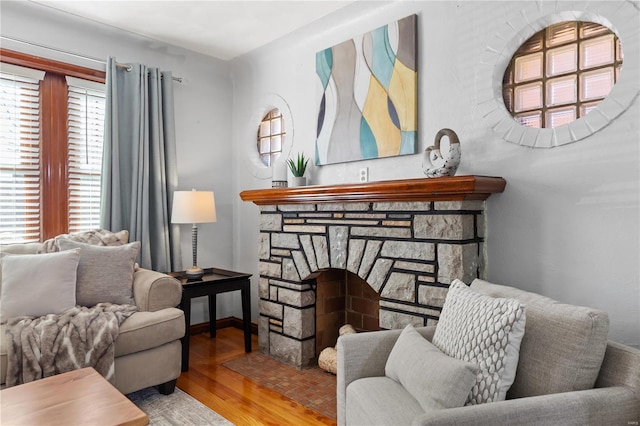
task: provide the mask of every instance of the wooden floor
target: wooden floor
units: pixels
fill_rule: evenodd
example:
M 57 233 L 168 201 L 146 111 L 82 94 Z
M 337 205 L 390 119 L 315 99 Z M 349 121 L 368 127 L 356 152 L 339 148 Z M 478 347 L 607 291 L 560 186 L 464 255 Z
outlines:
M 189 371 L 182 374 L 178 380 L 178 387 L 238 426 L 253 425 L 336 425 L 335 421 L 309 409 L 276 392 L 259 385 L 220 364 L 235 358 L 245 356 L 242 330 L 230 327 L 217 331 L 217 337 L 211 340 L 207 334 L 191 335 Z M 253 335 L 253 350 L 258 348 L 257 336 Z

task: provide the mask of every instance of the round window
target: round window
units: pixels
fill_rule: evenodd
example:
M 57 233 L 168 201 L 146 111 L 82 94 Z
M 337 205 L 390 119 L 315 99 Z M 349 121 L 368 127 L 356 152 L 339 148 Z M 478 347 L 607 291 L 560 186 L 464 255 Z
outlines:
M 553 128 L 570 123 L 586 115 L 600 103 L 610 92 L 618 79 L 623 60 L 621 45 L 617 36 L 608 28 L 594 22 L 566 21 L 548 27 L 533 35 L 516 51 L 508 65 L 503 78 L 503 98 L 505 106 L 517 122 L 523 125 L 535 128 Z
M 259 125 L 257 137 L 257 148 L 261 161 L 265 166 L 270 167 L 281 156 L 285 135 L 285 125 L 283 116 L 279 109 L 275 108 L 266 114 Z

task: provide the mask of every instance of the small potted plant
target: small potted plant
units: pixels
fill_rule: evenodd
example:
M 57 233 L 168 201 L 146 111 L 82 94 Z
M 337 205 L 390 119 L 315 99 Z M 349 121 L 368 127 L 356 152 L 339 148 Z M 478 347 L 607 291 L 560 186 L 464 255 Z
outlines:
M 298 153 L 297 159 L 295 161 L 290 158 L 286 161 L 294 177 L 293 182 L 295 186 L 306 186 L 306 179 L 304 176 L 309 159 L 305 158 L 304 153 Z

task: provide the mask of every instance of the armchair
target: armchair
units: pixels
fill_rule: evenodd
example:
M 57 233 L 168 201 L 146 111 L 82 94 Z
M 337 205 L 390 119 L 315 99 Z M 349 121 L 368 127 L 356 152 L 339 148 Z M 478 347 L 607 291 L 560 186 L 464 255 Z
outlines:
M 600 311 L 560 303 L 539 295 L 477 280 L 470 287 L 488 296 L 516 298 L 526 305 L 526 323 L 515 380 L 504 401 L 453 408 L 425 411 L 403 387 L 385 376 L 385 364 L 402 330 L 390 330 L 341 336 L 337 344 L 338 355 L 337 396 L 339 425 L 455 425 L 467 424 L 480 425 L 522 425 L 561 424 L 565 425 L 636 424 L 640 418 L 640 350 L 606 340 L 606 333 L 593 332 L 609 324 Z M 428 341 L 432 339 L 437 326 L 416 328 Z M 598 355 L 600 345 L 604 348 L 603 357 Z

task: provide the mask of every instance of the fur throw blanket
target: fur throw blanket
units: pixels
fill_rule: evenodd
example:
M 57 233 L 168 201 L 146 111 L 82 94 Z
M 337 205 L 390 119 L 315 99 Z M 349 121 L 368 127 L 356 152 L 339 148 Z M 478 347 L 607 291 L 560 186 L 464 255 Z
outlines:
M 98 229 L 70 234 L 62 234 L 43 242 L 42 246 L 38 251 L 39 254 L 44 253 L 58 252 L 59 249 L 56 243 L 56 238 L 64 238 L 79 242 L 100 246 L 120 246 L 125 244 L 128 242 L 129 234 L 127 230 L 120 231 L 115 233 L 108 230 Z
M 113 384 L 115 380 L 114 366 L 115 342 L 119 334 L 120 324 L 138 309 L 132 305 L 118 305 L 107 303 L 101 303 L 91 308 L 79 306 L 70 309 L 59 315 L 51 314 L 36 318 L 26 316 L 10 319 L 6 326 L 7 342 L 7 368 L 6 383 L 7 387 L 25 383 L 53 375 L 86 367 L 92 367 Z

